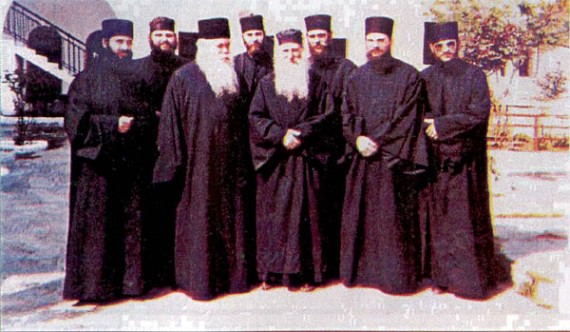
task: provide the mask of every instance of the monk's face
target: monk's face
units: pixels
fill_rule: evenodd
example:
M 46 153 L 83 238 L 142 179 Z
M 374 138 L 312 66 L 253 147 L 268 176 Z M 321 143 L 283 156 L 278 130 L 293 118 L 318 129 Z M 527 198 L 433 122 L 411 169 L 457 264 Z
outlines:
M 133 38 L 129 36 L 123 35 L 115 35 L 108 39 L 103 38 L 103 46 L 107 47 L 120 59 L 124 59 L 132 57 L 132 46 Z
M 391 45 L 391 40 L 389 36 L 383 33 L 373 32 L 367 34 L 365 42 L 366 46 L 367 56 L 369 60 L 375 58 L 379 57 L 387 53 L 389 53 Z
M 293 64 L 297 64 L 302 60 L 303 48 L 300 44 L 293 42 L 285 42 L 287 43 L 280 44 L 278 50 L 279 52 L 278 56 L 287 61 Z
M 209 54 L 221 62 L 227 63 L 231 63 L 230 44 L 230 38 L 218 38 L 209 40 L 208 44 L 210 48 Z
M 331 41 L 331 33 L 326 30 L 322 29 L 312 29 L 307 32 L 307 41 L 309 46 L 309 50 L 312 56 L 317 56 L 323 54 L 326 50 L 326 48 L 330 45 Z
M 242 32 L 242 36 L 247 52 L 251 55 L 261 50 L 263 42 L 265 35 L 263 31 L 264 30 L 253 29 Z
M 176 35 L 173 31 L 169 30 L 155 30 L 149 35 L 149 40 L 153 49 L 157 49 L 165 53 L 174 53 L 177 47 L 177 40 Z
M 441 61 L 445 62 L 449 61 L 457 56 L 458 44 L 457 39 L 447 39 L 445 40 L 441 40 L 430 44 L 430 48 L 435 57 Z

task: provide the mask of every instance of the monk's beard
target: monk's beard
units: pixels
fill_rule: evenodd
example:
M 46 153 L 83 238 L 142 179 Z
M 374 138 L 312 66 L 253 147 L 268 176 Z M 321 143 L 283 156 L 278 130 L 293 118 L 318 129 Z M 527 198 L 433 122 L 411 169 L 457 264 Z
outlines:
M 274 59 L 275 87 L 277 94 L 286 97 L 288 101 L 291 101 L 295 96 L 301 99 L 306 98 L 308 95 L 309 77 L 308 72 L 308 63 L 306 59 L 302 59 L 296 64 L 292 63 L 288 60 L 276 56 Z
M 238 84 L 237 75 L 235 71 L 233 59 L 230 55 L 228 60 L 221 60 L 218 55 L 208 52 L 210 45 L 208 45 L 206 41 L 199 39 L 197 43 L 198 50 L 195 61 L 196 63 L 204 74 L 214 93 L 219 97 L 225 94 L 230 94 L 237 93 L 238 89 Z

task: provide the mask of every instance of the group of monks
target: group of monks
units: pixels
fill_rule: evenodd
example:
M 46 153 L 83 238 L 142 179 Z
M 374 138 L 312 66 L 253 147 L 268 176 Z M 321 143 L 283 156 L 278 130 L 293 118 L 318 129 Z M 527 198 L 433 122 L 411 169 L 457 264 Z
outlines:
M 159 16 L 149 23 L 150 56 L 132 60 L 133 22 L 121 19 L 106 19 L 88 44 L 88 67 L 71 83 L 65 125 L 71 144 L 70 216 L 64 297 L 84 303 L 101 303 L 145 294 L 154 289 L 177 289 L 198 300 L 210 300 L 221 295 L 284 286 L 294 291 L 308 291 L 340 280 L 346 286 L 372 287 L 391 294 L 413 294 L 429 287 L 436 293 L 447 292 L 466 298 L 487 298 L 495 294 L 500 283 L 489 206 L 486 136 L 490 107 L 489 89 L 484 71 L 459 59 L 460 42 L 457 22 L 425 23 L 424 60 L 430 66 L 421 72 L 391 55 L 393 20 L 383 16 L 366 17 L 364 36 L 368 62 L 359 67 L 334 49 L 330 15 L 313 15 L 305 18 L 305 33 L 295 28 L 277 32 L 272 40 L 266 34 L 262 15 L 251 15 L 240 18 L 242 37 L 246 51 L 234 57 L 230 51 L 230 28 L 227 18 L 200 19 L 195 60 L 176 56 L 177 42 L 174 19 Z

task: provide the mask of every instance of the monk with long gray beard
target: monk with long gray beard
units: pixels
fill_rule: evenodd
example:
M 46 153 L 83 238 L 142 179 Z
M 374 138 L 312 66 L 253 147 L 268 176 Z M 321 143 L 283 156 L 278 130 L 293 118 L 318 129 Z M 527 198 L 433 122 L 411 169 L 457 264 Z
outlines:
M 320 190 L 320 171 L 311 152 L 311 147 L 319 141 L 325 118 L 311 104 L 308 62 L 303 58 L 302 33 L 297 30 L 285 30 L 276 34 L 278 45 L 274 58 L 274 73 L 263 78 L 260 82 L 250 108 L 250 129 L 251 149 L 257 176 L 257 206 L 256 210 L 257 232 L 257 269 L 264 290 L 280 283 L 291 288 L 309 292 L 316 285 L 322 282 L 324 268 L 323 259 Z
M 195 63 L 190 63 L 182 67 L 173 74 L 166 90 L 160 119 L 158 143 L 160 154 L 155 168 L 154 182 L 167 182 L 179 176 L 183 184 L 183 191 L 177 207 L 175 233 L 175 281 L 178 288 L 186 292 L 194 299 L 205 300 L 211 299 L 221 294 L 247 291 L 253 276 L 254 251 L 246 239 L 255 237 L 248 232 L 246 205 L 247 197 L 243 191 L 240 179 L 242 161 L 236 159 L 241 156 L 236 152 L 249 142 L 238 142 L 233 138 L 244 134 L 236 132 L 235 117 L 241 112 L 246 112 L 240 103 L 236 75 L 230 52 L 230 33 L 228 21 L 225 17 L 198 21 L 199 30 L 198 51 Z

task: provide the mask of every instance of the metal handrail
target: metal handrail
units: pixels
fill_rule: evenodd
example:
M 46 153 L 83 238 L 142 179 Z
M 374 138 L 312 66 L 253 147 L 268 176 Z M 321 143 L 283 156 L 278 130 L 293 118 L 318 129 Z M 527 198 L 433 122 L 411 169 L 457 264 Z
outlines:
M 55 29 L 59 33 L 62 38 L 62 57 L 61 66 L 74 75 L 83 70 L 85 54 L 86 50 L 85 43 L 80 40 L 43 17 L 33 12 L 15 1 L 13 1 L 6 16 L 4 27 L 4 32 L 15 39 L 28 45 L 28 37 L 30 32 L 34 29 L 40 26 L 49 26 Z

